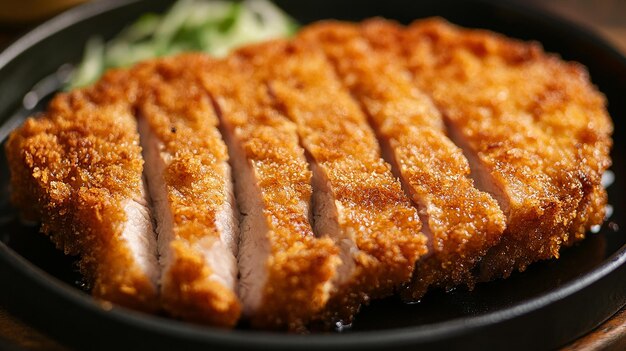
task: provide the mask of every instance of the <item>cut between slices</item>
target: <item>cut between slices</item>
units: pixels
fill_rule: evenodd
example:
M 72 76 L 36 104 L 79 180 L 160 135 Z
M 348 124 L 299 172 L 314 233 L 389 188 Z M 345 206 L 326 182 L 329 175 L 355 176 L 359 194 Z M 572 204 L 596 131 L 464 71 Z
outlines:
M 12 198 L 26 219 L 43 221 L 41 229 L 66 253 L 80 256 L 79 266 L 95 297 L 137 309 L 225 328 L 236 326 L 241 314 L 256 328 L 301 330 L 350 322 L 362 303 L 402 290 L 407 298 L 419 299 L 430 286 L 448 288 L 507 276 L 538 260 L 557 257 L 561 248 L 582 239 L 587 231 L 603 222 L 607 196 L 600 179 L 609 166 L 612 127 L 602 94 L 592 85 L 584 67 L 544 53 L 538 43 L 522 43 L 491 32 L 458 28 L 438 19 L 423 20 L 406 27 L 377 18 L 358 24 L 324 23 L 311 26 L 290 41 L 274 41 L 243 48 L 220 61 L 196 53 L 146 62 L 129 69 L 110 70 L 95 86 L 57 95 L 41 118 L 29 118 L 5 143 L 11 174 Z
M 342 252 L 343 263 L 334 281 L 334 295 L 327 309 L 319 318 L 326 323 L 341 321 L 349 323 L 360 304 L 372 298 L 389 295 L 410 279 L 416 259 L 426 252 L 426 242 L 417 213 L 403 192 L 400 184 L 393 176 L 388 165 L 381 158 L 376 139 L 364 116 L 337 79 L 322 52 L 314 49 L 303 43 L 272 42 L 267 44 L 250 47 L 240 52 L 254 57 L 255 70 L 264 74 L 273 95 L 288 116 L 296 125 L 303 145 L 310 155 L 314 176 L 314 213 L 318 233 L 333 239 Z
M 600 175 L 609 164 L 610 126 L 601 99 L 592 98 L 595 102 L 586 105 L 591 114 L 590 122 L 573 128 L 578 122 L 576 109 L 582 105 L 562 87 L 551 85 L 554 76 L 578 74 L 581 70 L 562 67 L 551 72 L 534 72 L 533 66 L 550 66 L 553 59 L 544 54 L 538 45 L 518 42 L 488 32 L 461 30 L 440 20 L 420 21 L 405 29 L 386 21 L 368 21 L 363 28 L 364 33 L 377 49 L 397 54 L 413 74 L 417 86 L 429 93 L 444 114 L 452 139 L 463 148 L 469 160 L 478 187 L 491 193 L 507 216 L 507 228 L 500 243 L 492 248 L 482 261 L 478 279 L 485 280 L 508 276 L 515 270 L 524 270 L 531 262 L 558 256 L 560 246 L 581 239 L 592 224 L 601 224 L 606 195 L 600 186 Z M 552 90 L 551 96 L 571 96 L 559 104 L 572 107 L 561 114 L 551 115 L 535 105 L 544 98 L 545 89 Z M 562 123 L 570 124 L 575 133 L 576 145 L 557 136 Z M 599 153 L 591 157 L 585 152 L 592 149 Z M 588 126 L 600 126 L 592 131 Z M 557 122 L 572 118 L 571 122 Z M 591 159 L 598 163 L 589 165 Z
M 234 56 L 204 72 L 205 86 L 212 96 L 222 122 L 222 130 L 228 144 L 235 176 L 235 186 L 240 211 L 242 215 L 239 257 L 240 279 L 240 292 L 245 314 L 256 328 L 275 328 L 302 329 L 327 303 L 332 280 L 340 261 L 333 241 L 327 238 L 316 238 L 309 222 L 311 194 L 311 174 L 294 124 L 273 107 L 266 88 L 244 57 Z
M 67 254 L 80 255 L 79 266 L 95 297 L 136 309 L 153 312 L 159 309 L 157 282 L 159 272 L 156 242 L 150 218 L 142 176 L 142 160 L 136 123 L 128 105 L 123 102 L 101 105 L 94 103 L 88 96 L 88 92 L 83 90 L 56 96 L 46 114 L 38 119 L 31 118 L 9 138 L 6 146 L 13 186 L 12 200 L 29 220 L 42 220 L 42 232 L 48 234 L 57 247 Z
M 238 231 L 227 151 L 217 128 L 218 121 L 209 98 L 199 84 L 199 75 L 208 65 L 211 59 L 196 54 L 151 62 L 137 68 L 135 78 L 139 80 L 141 94 L 137 102 L 141 139 L 146 162 L 146 176 L 152 199 L 157 224 L 158 242 L 162 270 L 161 279 L 161 297 L 163 308 L 174 317 L 216 326 L 231 327 L 238 323 L 241 307 L 237 295 L 237 265 L 236 258 Z
M 373 51 L 360 35 L 358 26 L 339 22 L 328 22 L 310 26 L 301 33 L 300 37 L 322 47 L 345 84 L 369 116 L 381 143 L 384 153 L 402 180 L 404 188 L 419 208 L 425 234 L 430 235 L 430 255 L 417 263 L 412 282 L 404 293 L 406 298 L 419 299 L 431 285 L 450 289 L 462 283 L 472 287 L 474 282 L 472 271 L 490 247 L 498 243 L 505 226 L 505 219 L 496 202 L 490 195 L 476 189 L 469 175 L 470 168 L 461 150 L 445 136 L 443 119 L 429 98 L 413 86 L 410 76 L 392 55 Z

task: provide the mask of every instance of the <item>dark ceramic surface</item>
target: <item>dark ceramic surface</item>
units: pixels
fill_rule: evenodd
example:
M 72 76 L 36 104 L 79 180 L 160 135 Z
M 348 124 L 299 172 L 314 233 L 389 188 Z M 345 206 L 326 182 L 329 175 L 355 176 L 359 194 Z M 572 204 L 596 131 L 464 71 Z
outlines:
M 598 38 L 569 24 L 511 3 L 492 1 L 441 1 L 430 3 L 393 0 L 379 1 L 372 5 L 356 1 L 277 1 L 280 5 L 302 23 L 328 18 L 358 20 L 373 16 L 381 16 L 407 22 L 417 18 L 438 15 L 465 26 L 493 29 L 514 37 L 541 41 L 548 51 L 560 53 L 564 58 L 581 62 L 588 66 L 593 80 L 608 97 L 610 112 L 615 122 L 614 172 L 616 181 L 608 188 L 613 214 L 598 232 L 580 244 L 563 252 L 561 259 L 534 264 L 525 273 L 516 273 L 509 279 L 478 285 L 472 293 L 463 288 L 449 293 L 433 290 L 418 304 L 407 305 L 394 298 L 374 302 L 362 310 L 352 327 L 341 332 L 301 335 L 254 332 L 241 326 L 236 331 L 223 331 L 141 314 L 121 308 L 104 309 L 83 291 L 72 259 L 55 250 L 48 239 L 39 234 L 37 227 L 20 224 L 8 202 L 8 174 L 4 152 L 0 157 L 0 303 L 17 315 L 66 344 L 79 348 L 101 349 L 138 347 L 156 349 L 239 348 L 268 349 L 298 349 L 451 348 L 475 349 L 505 347 L 509 349 L 548 349 L 562 345 L 589 331 L 618 310 L 626 301 L 626 238 L 620 228 L 626 226 L 624 202 L 624 139 L 626 132 L 622 119 L 626 114 L 626 60 Z M 46 97 L 60 86 L 58 80 L 65 72 L 63 64 L 79 60 L 84 43 L 92 34 L 111 36 L 143 12 L 164 10 L 168 1 L 101 1 L 72 10 L 44 24 L 17 42 L 0 55 L 0 141 L 29 114 L 45 105 Z

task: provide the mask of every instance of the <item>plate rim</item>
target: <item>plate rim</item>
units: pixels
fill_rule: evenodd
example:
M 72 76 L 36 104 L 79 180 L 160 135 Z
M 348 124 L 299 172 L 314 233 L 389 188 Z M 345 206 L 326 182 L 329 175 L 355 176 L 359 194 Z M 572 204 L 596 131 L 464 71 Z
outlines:
M 462 317 L 430 324 L 375 331 L 346 333 L 302 335 L 285 334 L 248 330 L 244 331 L 236 330 L 229 331 L 205 326 L 200 326 L 175 320 L 141 313 L 117 306 L 108 310 L 90 296 L 63 282 L 41 269 L 0 241 L 0 261 L 9 265 L 16 273 L 20 274 L 67 301 L 77 303 L 84 312 L 94 313 L 103 318 L 108 318 L 128 325 L 179 337 L 192 338 L 201 342 L 217 342 L 226 345 L 237 345 L 245 347 L 276 347 L 280 348 L 301 347 L 305 343 L 309 348 L 320 349 L 329 347 L 372 348 L 383 346 L 400 346 L 420 342 L 436 341 L 446 337 L 464 334 L 535 311 L 570 296 L 608 276 L 626 264 L 626 244 L 592 270 L 568 282 L 559 288 L 508 307 L 476 316 Z M 78 23 L 111 10 L 142 1 L 138 0 L 113 0 L 91 2 L 71 9 L 39 25 L 15 41 L 0 53 L 0 70 L 18 58 L 29 48 Z M 618 60 L 626 68 L 626 57 L 607 40 L 590 29 L 558 16 L 519 2 L 500 4 L 496 1 L 474 0 L 480 3 L 487 3 L 494 6 L 508 6 L 523 16 L 540 16 L 545 21 L 550 21 L 552 27 L 557 27 L 595 45 Z
M 135 326 L 169 334 L 173 333 L 202 341 L 217 341 L 232 345 L 240 345 L 244 347 L 257 347 L 261 345 L 268 347 L 279 347 L 300 346 L 303 341 L 314 349 L 343 346 L 352 348 L 367 349 L 378 346 L 385 346 L 409 344 L 418 340 L 422 342 L 434 341 L 460 334 L 471 333 L 475 330 L 494 324 L 500 323 L 540 309 L 570 296 L 600 280 L 621 267 L 626 267 L 626 244 L 620 248 L 593 270 L 567 283 L 555 290 L 494 312 L 469 317 L 465 317 L 424 325 L 376 331 L 303 335 L 250 330 L 226 330 L 198 325 L 139 312 L 119 306 L 111 307 L 102 303 L 44 271 L 0 241 L 0 261 L 12 265 L 15 270 L 28 277 L 32 281 L 66 300 L 73 300 L 80 308 L 106 318 L 110 318 L 131 326 Z

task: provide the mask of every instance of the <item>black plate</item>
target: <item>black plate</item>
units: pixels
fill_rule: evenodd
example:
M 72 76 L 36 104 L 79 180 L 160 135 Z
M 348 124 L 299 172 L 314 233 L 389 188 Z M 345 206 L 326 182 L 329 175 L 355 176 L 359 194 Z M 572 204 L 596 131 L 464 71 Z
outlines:
M 357 1 L 281 1 L 279 5 L 303 23 L 326 18 L 357 20 L 373 16 L 382 16 L 408 22 L 421 17 L 437 15 L 466 26 L 492 29 L 514 37 L 541 41 L 548 51 L 560 53 L 565 59 L 580 61 L 589 68 L 592 79 L 608 97 L 610 113 L 615 119 L 614 175 L 617 181 L 608 188 L 613 214 L 598 232 L 580 244 L 564 251 L 560 260 L 535 264 L 523 273 L 516 273 L 509 279 L 480 285 L 472 292 L 460 289 L 447 294 L 441 291 L 430 292 L 419 304 L 407 305 L 394 298 L 374 302 L 359 314 L 353 326 L 341 332 L 306 335 L 292 335 L 251 331 L 242 327 L 233 331 L 217 330 L 99 304 L 80 289 L 80 277 L 73 268 L 73 260 L 56 251 L 47 239 L 37 233 L 37 227 L 20 224 L 8 202 L 8 172 L 3 152 L 0 157 L 0 303 L 21 318 L 66 344 L 81 349 L 111 349 L 115 347 L 149 349 L 247 348 L 252 349 L 407 349 L 411 348 L 464 349 L 504 348 L 512 350 L 548 349 L 560 346 L 584 334 L 608 318 L 626 303 L 626 238 L 620 230 L 626 214 L 624 204 L 626 168 L 624 164 L 626 132 L 621 116 L 626 115 L 626 100 L 622 97 L 626 86 L 626 59 L 599 38 L 571 24 L 513 3 L 497 1 L 439 1 L 430 3 L 389 0 L 368 3 Z M 87 38 L 94 34 L 110 37 L 143 12 L 166 9 L 168 1 L 100 1 L 69 11 L 37 28 L 0 54 L 0 140 L 28 114 L 45 104 L 46 97 L 59 86 L 58 78 L 64 74 L 63 64 L 77 61 Z

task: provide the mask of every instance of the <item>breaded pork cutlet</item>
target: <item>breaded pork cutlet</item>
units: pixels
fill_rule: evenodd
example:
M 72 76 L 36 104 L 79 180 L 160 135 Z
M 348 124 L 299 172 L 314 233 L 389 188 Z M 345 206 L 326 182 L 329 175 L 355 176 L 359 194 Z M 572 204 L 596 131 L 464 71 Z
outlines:
M 205 86 L 213 98 L 222 122 L 221 128 L 228 144 L 234 170 L 237 199 L 242 216 L 241 225 L 241 242 L 239 254 L 240 280 L 240 295 L 243 303 L 244 313 L 255 327 L 300 330 L 326 305 L 336 268 L 340 262 L 337 249 L 330 238 L 316 238 L 310 224 L 311 174 L 304 153 L 304 149 L 300 146 L 295 124 L 274 107 L 266 86 L 255 73 L 254 66 L 247 61 L 254 59 L 240 54 L 236 54 L 204 72 Z
M 129 73 L 137 80 L 139 95 L 136 102 L 136 108 L 144 155 L 147 181 L 153 203 L 153 211 L 156 218 L 161 268 L 161 298 L 163 308 L 171 315 L 186 320 L 224 327 L 233 327 L 239 319 L 241 308 L 237 293 L 238 273 L 236 255 L 238 240 L 238 227 L 232 190 L 231 175 L 226 147 L 217 128 L 218 120 L 209 97 L 202 87 L 200 78 L 204 71 L 211 67 L 212 59 L 201 55 L 185 55 L 141 64 Z
M 421 225 L 417 212 L 403 192 L 400 183 L 393 177 L 389 165 L 382 160 L 375 136 L 358 106 L 342 86 L 322 52 L 302 42 L 283 42 L 277 41 L 243 49 L 237 54 L 247 56 L 257 72 L 262 72 L 272 95 L 288 117 L 296 124 L 301 143 L 308 152 L 313 173 L 313 196 L 315 228 L 318 235 L 331 237 L 341 251 L 342 263 L 333 281 L 334 289 L 329 305 L 319 318 L 325 323 L 350 322 L 359 305 L 371 299 L 388 295 L 410 280 L 416 260 L 426 252 L 426 239 L 420 231 Z
M 157 247 L 150 217 L 142 175 L 143 164 L 136 123 L 130 107 L 121 96 L 112 93 L 107 104 L 99 105 L 89 98 L 93 91 L 81 90 L 55 96 L 45 114 L 36 118 L 29 118 L 22 127 L 13 132 L 6 145 L 12 184 L 12 200 L 20 208 L 27 219 L 41 221 L 41 230 L 48 235 L 58 248 L 66 253 L 80 256 L 79 267 L 88 282 L 95 297 L 139 310 L 156 311 L 159 307 L 157 283 L 159 272 L 157 261 Z
M 452 138 L 466 153 L 479 188 L 489 191 L 498 201 L 507 218 L 507 228 L 500 243 L 489 251 L 481 263 L 479 279 L 489 280 L 510 275 L 513 270 L 524 270 L 531 262 L 558 256 L 561 246 L 582 238 L 590 226 L 602 223 L 606 194 L 600 183 L 601 175 L 611 163 L 609 157 L 611 125 L 601 96 L 590 84 L 583 68 L 543 53 L 538 44 L 518 42 L 490 32 L 465 30 L 453 26 L 441 20 L 436 19 L 416 22 L 406 29 L 388 21 L 377 20 L 366 22 L 362 30 L 374 47 L 388 53 L 395 52 L 413 74 L 416 85 L 429 94 L 444 114 Z
M 429 98 L 415 87 L 404 67 L 396 62 L 393 55 L 374 51 L 360 34 L 358 25 L 339 22 L 329 22 L 312 25 L 303 30 L 299 37 L 322 47 L 345 84 L 367 113 L 377 133 L 384 153 L 401 179 L 405 190 L 418 206 L 424 229 L 430 240 L 430 254 L 417 263 L 412 282 L 404 293 L 407 298 L 419 300 L 431 285 L 449 289 L 461 284 L 474 285 L 473 269 L 490 248 L 498 243 L 505 226 L 505 219 L 496 202 L 490 195 L 475 188 L 469 175 L 470 171 L 468 163 L 461 150 L 450 141 L 446 135 L 442 117 Z
M 544 53 L 539 44 L 519 42 L 487 31 L 461 29 L 438 19 L 418 21 L 407 27 L 376 18 L 360 24 L 322 23 L 306 28 L 292 40 L 280 40 L 244 47 L 220 61 L 197 53 L 148 61 L 131 68 L 110 71 L 94 86 L 58 95 L 39 118 L 29 118 L 7 141 L 6 152 L 11 172 L 12 198 L 26 219 L 41 220 L 43 230 L 61 250 L 80 257 L 79 266 L 96 297 L 145 311 L 165 311 L 176 318 L 224 327 L 234 327 L 242 314 L 255 328 L 300 330 L 351 322 L 360 305 L 401 290 L 408 299 L 419 299 L 430 286 L 446 288 L 504 277 L 536 261 L 558 256 L 561 247 L 573 244 L 603 220 L 607 196 L 600 179 L 610 164 L 612 124 L 605 108 L 605 99 L 590 82 L 585 68 Z

